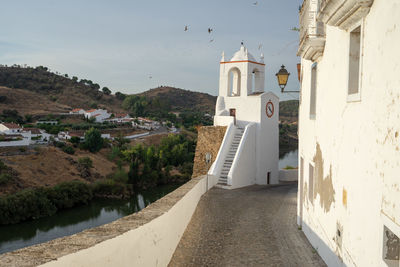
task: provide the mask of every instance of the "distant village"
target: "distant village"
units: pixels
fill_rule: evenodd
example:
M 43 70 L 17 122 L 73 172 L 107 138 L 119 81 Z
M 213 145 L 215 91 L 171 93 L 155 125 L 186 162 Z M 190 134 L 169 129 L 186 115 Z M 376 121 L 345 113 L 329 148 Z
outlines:
M 82 141 L 84 141 L 85 135 L 85 131 L 71 130 L 58 132 L 57 134 L 53 134 L 46 132 L 44 125 L 58 125 L 60 120 L 52 119 L 41 119 L 33 123 L 24 126 L 14 122 L 7 122 L 0 123 L 0 147 L 11 147 L 35 145 L 46 145 L 53 141 L 64 141 L 69 140 L 72 138 L 78 138 Z M 81 117 L 91 123 L 105 125 L 116 125 L 135 130 L 142 130 L 142 132 L 137 134 L 122 136 L 127 139 L 133 139 L 149 135 L 151 131 L 154 131 L 164 127 L 166 131 L 173 132 L 173 133 L 178 131 L 172 123 L 168 122 L 161 122 L 141 117 L 132 118 L 128 113 L 120 113 L 114 114 L 104 109 L 95 109 L 85 110 L 81 108 L 76 108 L 67 113 L 56 114 L 65 117 Z M 100 130 L 102 138 L 111 140 L 113 139 L 112 135 L 105 130 Z

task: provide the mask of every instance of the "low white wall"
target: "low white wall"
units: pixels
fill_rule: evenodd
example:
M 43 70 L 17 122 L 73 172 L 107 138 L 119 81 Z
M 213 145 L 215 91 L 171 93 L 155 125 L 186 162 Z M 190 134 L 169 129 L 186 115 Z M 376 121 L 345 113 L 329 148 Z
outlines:
M 6 147 L 23 146 L 29 146 L 30 142 L 30 139 L 26 138 L 23 139 L 18 141 L 1 141 L 0 143 L 0 147 Z
M 217 126 L 227 126 L 234 123 L 234 117 L 232 116 L 214 116 L 214 125 Z
M 203 176 L 175 205 L 162 215 L 147 223 L 137 228 L 124 233 L 114 238 L 107 240 L 89 248 L 61 257 L 55 261 L 48 262 L 40 266 L 94 266 L 98 267 L 119 266 L 167 266 L 194 212 L 201 197 L 206 191 L 207 181 L 207 177 Z M 208 189 L 214 186 L 217 180 L 215 176 L 208 175 Z
M 150 133 L 151 132 L 147 132 L 139 134 L 129 136 L 125 136 L 124 138 L 129 139 L 133 139 L 149 135 Z
M 298 181 L 298 169 L 293 169 L 291 170 L 279 170 L 279 181 L 282 182 L 291 182 Z
M 229 151 L 231 143 L 234 137 L 235 129 L 234 123 L 230 123 L 232 124 L 229 124 L 225 132 L 225 134 L 219 150 L 215 160 L 210 169 L 208 173 L 217 177 L 219 177 L 226 157 Z
M 228 175 L 228 184 L 231 185 L 231 189 L 242 187 L 250 185 L 255 184 L 256 172 L 256 150 L 255 146 L 256 142 L 256 123 L 249 123 L 246 127 L 244 132 L 231 168 Z

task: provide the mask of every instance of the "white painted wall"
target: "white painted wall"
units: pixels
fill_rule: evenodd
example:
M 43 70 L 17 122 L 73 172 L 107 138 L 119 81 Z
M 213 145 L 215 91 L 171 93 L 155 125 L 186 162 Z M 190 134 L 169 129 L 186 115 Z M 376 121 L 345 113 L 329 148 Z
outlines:
M 362 22 L 362 49 L 360 101 L 350 102 L 347 95 L 348 75 L 349 32 L 332 26 L 326 26 L 326 42 L 323 56 L 317 60 L 316 120 L 309 119 L 310 97 L 311 61 L 302 59 L 302 88 L 299 120 L 299 157 L 304 159 L 304 170 L 299 169 L 299 176 L 303 171 L 304 181 L 298 185 L 304 190 L 303 203 L 299 202 L 298 217 L 303 212 L 303 217 L 299 218 L 304 232 L 310 241 L 329 266 L 387 266 L 383 260 L 383 230 L 384 224 L 400 238 L 400 182 L 399 178 L 400 168 L 400 90 L 400 49 L 400 3 L 396 0 L 375 0 L 369 13 Z M 320 146 L 323 160 L 323 170 L 324 184 L 330 174 L 334 193 L 334 202 L 325 210 L 321 201 L 325 196 L 318 193 L 312 203 L 308 198 L 309 181 L 309 163 L 313 164 L 317 142 Z M 342 248 L 338 246 L 335 240 L 338 223 L 342 226 Z M 343 201 L 347 191 L 347 204 Z
M 255 168 L 256 156 L 256 135 L 257 125 L 254 123 L 249 123 L 246 127 L 241 141 L 238 148 L 237 154 L 233 161 L 232 166 L 228 174 L 228 185 L 231 185 L 231 189 L 233 189 L 251 185 L 256 183 L 256 173 L 257 169 Z
M 224 137 L 222 142 L 215 160 L 209 170 L 208 173 L 216 177 L 219 177 L 222 170 L 222 167 L 230 148 L 230 143 L 231 145 L 234 136 L 236 127 L 232 124 L 234 123 L 232 121 L 227 127 Z
M 6 147 L 23 146 L 29 146 L 30 142 L 30 139 L 28 138 L 23 138 L 22 140 L 16 141 L 1 141 L 0 143 L 0 147 Z
M 133 139 L 146 136 L 150 134 L 150 132 L 146 132 L 144 133 L 138 134 L 127 136 L 126 136 L 123 138 L 129 139 Z
M 214 116 L 214 125 L 223 126 L 227 126 L 234 123 L 234 117 L 230 116 Z
M 167 212 L 146 224 L 114 238 L 100 243 L 94 246 L 60 258 L 40 266 L 52 267 L 69 266 L 73 267 L 88 266 L 104 267 L 115 266 L 167 266 L 196 208 L 201 196 L 206 192 L 207 180 L 205 176 L 188 192 Z M 210 175 L 208 183 L 210 188 L 216 184 L 216 178 Z

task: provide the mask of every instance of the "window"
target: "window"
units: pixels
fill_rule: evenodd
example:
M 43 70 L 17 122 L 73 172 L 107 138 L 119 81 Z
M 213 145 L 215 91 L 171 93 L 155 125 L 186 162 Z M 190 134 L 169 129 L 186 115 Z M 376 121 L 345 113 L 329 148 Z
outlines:
M 312 204 L 313 203 L 314 187 L 314 166 L 311 164 L 309 164 L 309 200 Z
M 383 259 L 385 263 L 389 266 L 399 266 L 400 262 L 400 240 L 398 236 L 391 231 L 388 227 L 384 226 L 383 241 Z
M 360 84 L 361 52 L 361 26 L 358 26 L 350 32 L 349 56 L 348 87 L 348 101 L 356 101 L 360 100 Z
M 317 63 L 314 63 L 311 68 L 311 82 L 310 101 L 310 119 L 315 119 L 316 113 L 316 96 L 317 78 Z

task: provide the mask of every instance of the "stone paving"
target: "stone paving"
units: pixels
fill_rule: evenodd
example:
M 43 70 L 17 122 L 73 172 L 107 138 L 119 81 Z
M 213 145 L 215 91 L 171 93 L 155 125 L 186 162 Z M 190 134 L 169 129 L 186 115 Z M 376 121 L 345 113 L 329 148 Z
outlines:
M 203 196 L 168 266 L 298 266 L 326 266 L 319 256 L 309 243 L 302 231 L 298 229 L 296 222 L 296 202 L 297 184 L 276 186 L 254 186 L 233 190 L 214 188 Z

